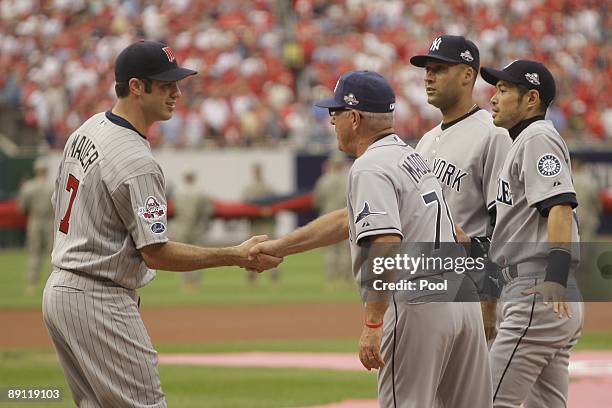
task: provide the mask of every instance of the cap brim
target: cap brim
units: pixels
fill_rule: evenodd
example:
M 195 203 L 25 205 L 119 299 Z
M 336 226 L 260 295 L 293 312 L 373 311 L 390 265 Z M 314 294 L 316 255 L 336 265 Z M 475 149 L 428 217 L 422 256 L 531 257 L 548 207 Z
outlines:
M 197 71 L 196 71 L 181 67 L 177 67 L 177 68 L 154 75 L 148 76 L 149 80 L 150 79 L 162 81 L 177 81 L 185 78 L 189 76 L 197 74 Z
M 436 61 L 449 63 L 456 64 L 464 63 L 464 62 L 441 56 L 431 55 L 418 55 L 410 58 L 410 63 L 415 66 L 423 68 L 426 67 L 426 63 L 429 61 Z
M 511 75 L 504 71 L 491 68 L 484 67 L 480 69 L 480 74 L 484 81 L 492 85 L 496 85 L 498 81 L 503 80 L 512 83 L 521 83 L 517 79 L 511 76 Z
M 343 104 L 339 103 L 333 98 L 330 98 L 315 102 L 314 105 L 318 107 L 330 109 L 342 108 L 347 107 Z

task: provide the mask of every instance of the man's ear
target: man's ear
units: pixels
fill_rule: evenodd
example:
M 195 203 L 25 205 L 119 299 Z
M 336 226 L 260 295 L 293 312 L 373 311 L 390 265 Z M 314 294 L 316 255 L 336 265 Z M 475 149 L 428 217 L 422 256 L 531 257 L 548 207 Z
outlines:
M 362 115 L 358 112 L 354 110 L 351 110 L 350 113 L 352 117 L 351 116 L 352 126 L 353 130 L 357 130 L 359 127 L 363 118 L 362 119 Z
M 528 104 L 529 109 L 538 110 L 541 104 L 540 96 L 538 91 L 534 89 L 532 89 L 527 92 Z
M 144 90 L 144 83 L 140 80 L 136 78 L 131 78 L 128 83 L 129 85 L 130 92 L 133 93 L 138 96 L 142 95 L 142 94 Z

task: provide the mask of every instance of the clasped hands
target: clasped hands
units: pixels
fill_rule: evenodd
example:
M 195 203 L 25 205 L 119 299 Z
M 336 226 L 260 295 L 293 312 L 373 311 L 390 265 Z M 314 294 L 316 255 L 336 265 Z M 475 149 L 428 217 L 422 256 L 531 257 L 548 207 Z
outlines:
M 252 237 L 236 247 L 239 254 L 239 261 L 238 266 L 249 271 L 261 273 L 262 272 L 276 267 L 284 260 L 277 248 L 277 240 L 268 240 L 268 235 L 260 235 Z

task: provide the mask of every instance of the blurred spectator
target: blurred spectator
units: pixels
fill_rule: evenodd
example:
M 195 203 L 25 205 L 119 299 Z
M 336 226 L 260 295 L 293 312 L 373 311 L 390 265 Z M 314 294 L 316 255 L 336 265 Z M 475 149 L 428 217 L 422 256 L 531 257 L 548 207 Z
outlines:
M 480 47 L 483 65 L 502 66 L 515 59 L 528 57 L 546 62 L 558 79 L 558 97 L 549 115 L 564 137 L 577 143 L 612 137 L 612 116 L 608 89 L 612 73 L 609 33 L 612 22 L 607 3 L 599 0 L 447 0 L 443 6 L 432 0 L 299 0 L 287 1 L 265 0 L 156 0 L 144 3 L 136 0 L 116 0 L 110 3 L 81 0 L 7 0 L 0 2 L 0 119 L 12 107 L 21 106 L 22 126 L 36 128 L 52 147 L 61 148 L 69 133 L 86 117 L 109 106 L 114 78 L 111 66 L 119 50 L 138 37 L 166 41 L 185 65 L 201 72 L 182 86 L 184 111 L 170 124 L 164 125 L 154 146 L 238 146 L 287 144 L 298 147 L 321 148 L 333 135 L 329 126 L 320 126 L 311 107 L 316 88 L 330 90 L 341 73 L 351 69 L 374 69 L 391 79 L 397 92 L 396 129 L 405 139 L 417 139 L 440 120 L 439 113 L 425 102 L 422 73 L 408 64 L 409 57 L 426 49 L 437 34 L 464 34 Z M 480 106 L 487 107 L 492 90 L 478 81 L 474 95 Z M 18 125 L 3 125 L 4 132 Z

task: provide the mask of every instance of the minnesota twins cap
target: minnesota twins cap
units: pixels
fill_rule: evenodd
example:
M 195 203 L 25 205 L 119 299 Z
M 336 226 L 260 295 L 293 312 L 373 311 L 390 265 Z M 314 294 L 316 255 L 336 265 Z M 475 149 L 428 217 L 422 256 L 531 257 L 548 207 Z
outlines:
M 471 41 L 462 36 L 447 35 L 443 35 L 434 39 L 429 49 L 428 54 L 424 55 L 419 55 L 413 56 L 410 60 L 412 65 L 423 68 L 429 60 L 439 61 L 458 64 L 465 64 L 473 68 L 478 71 L 480 62 L 479 55 L 479 51 L 476 45 Z
M 174 53 L 170 47 L 160 42 L 141 40 L 126 47 L 118 56 L 115 63 L 115 78 L 116 82 L 121 82 L 128 81 L 132 78 L 145 78 L 163 81 L 176 81 L 191 75 L 195 75 L 198 72 L 178 66 Z
M 554 78 L 550 71 L 540 62 L 529 60 L 515 60 L 501 70 L 483 67 L 480 71 L 482 78 L 487 82 L 494 85 L 501 80 L 516 84 L 522 85 L 530 89 L 538 90 L 540 97 L 548 107 L 556 95 L 556 87 Z
M 386 113 L 394 111 L 395 105 L 395 95 L 391 86 L 385 78 L 379 74 L 373 71 L 349 71 L 341 76 L 336 85 L 333 98 L 322 100 L 315 103 L 315 106 L 330 109 L 354 109 L 366 112 L 381 113 Z

